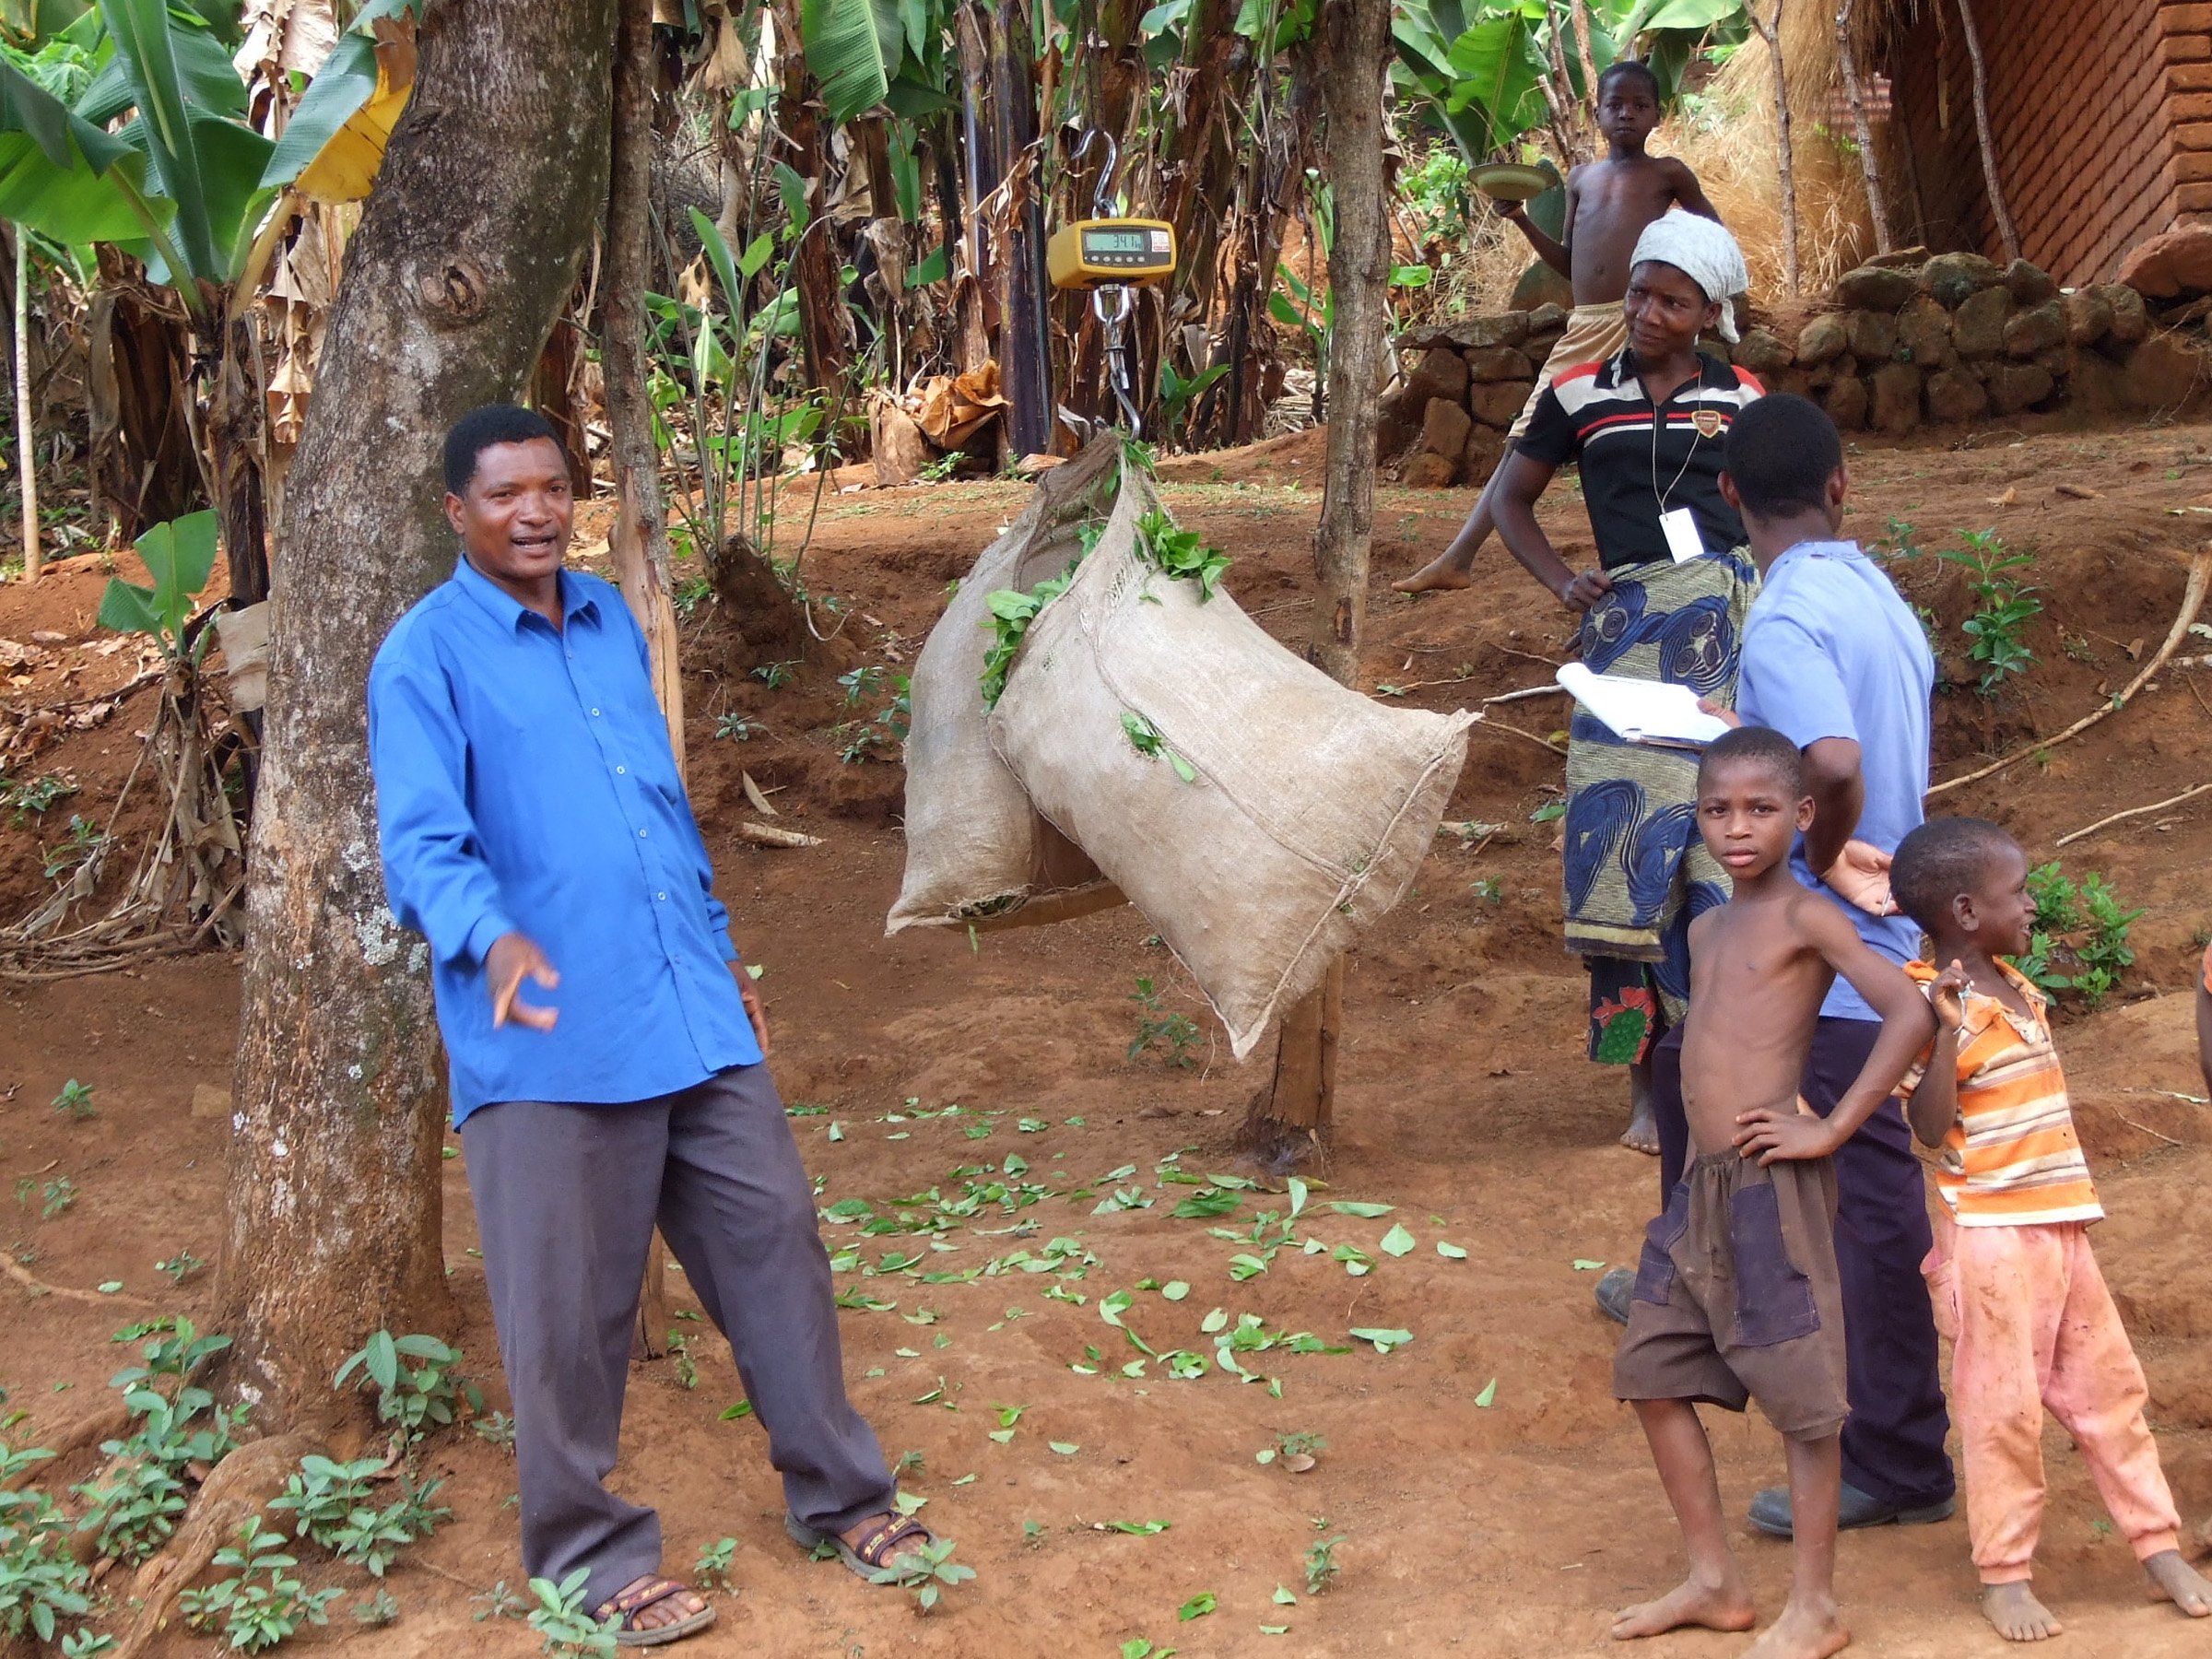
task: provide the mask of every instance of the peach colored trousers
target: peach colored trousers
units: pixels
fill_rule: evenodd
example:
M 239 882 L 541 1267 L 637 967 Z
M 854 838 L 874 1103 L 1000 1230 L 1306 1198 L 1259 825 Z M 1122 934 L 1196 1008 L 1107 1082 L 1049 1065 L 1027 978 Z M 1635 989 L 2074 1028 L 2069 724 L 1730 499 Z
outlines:
M 2073 1435 L 2114 1523 L 2141 1559 L 2178 1547 L 2179 1518 L 2144 1416 L 2146 1382 L 2081 1223 L 1960 1227 L 1938 1209 L 1936 1245 L 1925 1264 L 1938 1321 L 1954 1341 L 1950 1409 L 1961 1437 L 1969 1526 L 1974 1562 L 1985 1585 L 2030 1579 L 2045 1496 L 2041 1432 L 2044 1407 Z

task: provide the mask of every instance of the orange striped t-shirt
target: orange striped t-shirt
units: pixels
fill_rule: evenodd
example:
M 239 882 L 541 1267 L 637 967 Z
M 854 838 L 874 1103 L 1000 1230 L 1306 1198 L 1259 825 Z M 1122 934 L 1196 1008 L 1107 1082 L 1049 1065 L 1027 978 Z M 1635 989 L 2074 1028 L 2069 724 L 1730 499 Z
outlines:
M 1957 1063 L 1958 1112 L 1942 1142 L 1936 1176 L 1938 1189 L 1960 1226 L 2029 1225 L 2096 1221 L 2103 1216 L 2074 1126 L 2064 1077 L 2047 1020 L 2047 1000 L 2032 983 L 2007 964 L 1996 964 L 2029 1005 L 2030 1017 L 2017 1016 L 1997 998 L 1965 988 Z M 1900 1084 L 1900 1095 L 1910 1097 L 1933 1053 L 1933 1041 Z M 1905 970 L 1924 991 L 1938 972 L 1928 962 L 1913 961 Z

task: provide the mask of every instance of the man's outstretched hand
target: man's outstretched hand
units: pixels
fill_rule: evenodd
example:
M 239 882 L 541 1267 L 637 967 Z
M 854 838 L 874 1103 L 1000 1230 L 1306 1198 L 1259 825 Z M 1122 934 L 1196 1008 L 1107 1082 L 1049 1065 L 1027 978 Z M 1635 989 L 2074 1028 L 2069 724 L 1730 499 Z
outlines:
M 754 1031 L 764 1060 L 769 1056 L 771 1049 L 770 1034 L 763 1002 L 749 972 L 742 960 L 732 960 L 730 966 L 738 986 L 742 1002 Z
M 1853 906 L 1877 917 L 1901 913 L 1892 893 L 1890 874 L 1893 855 L 1865 841 L 1854 839 L 1847 841 L 1841 854 L 1821 878 L 1824 884 Z
M 558 1018 L 558 1008 L 520 1001 L 519 993 L 525 977 L 547 990 L 557 987 L 560 977 L 535 943 L 519 932 L 510 932 L 496 940 L 486 956 L 485 977 L 491 1000 L 495 1030 L 511 1022 L 541 1031 L 553 1030 Z

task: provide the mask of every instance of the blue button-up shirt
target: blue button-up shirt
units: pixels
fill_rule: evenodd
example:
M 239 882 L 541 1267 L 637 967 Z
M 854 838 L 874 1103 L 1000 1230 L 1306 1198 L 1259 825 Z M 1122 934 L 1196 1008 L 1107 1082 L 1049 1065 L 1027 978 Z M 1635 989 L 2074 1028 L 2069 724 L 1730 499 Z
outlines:
M 1779 730 L 1801 749 L 1824 737 L 1859 743 L 1865 801 L 1853 836 L 1890 853 L 1922 819 L 1930 762 L 1930 702 L 1935 665 L 1922 625 L 1888 578 L 1853 542 L 1814 541 L 1791 547 L 1770 567 L 1746 622 L 1735 709 L 1745 722 Z M 1799 882 L 1838 902 L 1870 948 L 1900 965 L 1917 955 L 1921 930 L 1909 917 L 1877 917 L 1846 903 L 1823 886 L 1806 862 L 1800 835 L 1791 861 Z M 1865 1020 L 1880 1018 L 1847 982 L 1838 977 L 1822 1007 L 1826 1016 Z
M 387 896 L 399 921 L 428 937 L 456 1124 L 477 1106 L 513 1099 L 606 1104 L 643 1100 L 690 1087 L 723 1069 L 762 1058 L 730 967 L 737 959 L 653 689 L 647 643 L 615 587 L 586 573 L 561 571 L 562 629 L 504 593 L 462 559 L 453 576 L 404 616 L 381 646 L 369 678 L 369 734 Z M 493 1025 L 482 965 L 491 944 L 510 931 L 536 942 L 561 978 L 554 991 L 525 981 L 523 996 L 560 1010 L 552 1031 Z

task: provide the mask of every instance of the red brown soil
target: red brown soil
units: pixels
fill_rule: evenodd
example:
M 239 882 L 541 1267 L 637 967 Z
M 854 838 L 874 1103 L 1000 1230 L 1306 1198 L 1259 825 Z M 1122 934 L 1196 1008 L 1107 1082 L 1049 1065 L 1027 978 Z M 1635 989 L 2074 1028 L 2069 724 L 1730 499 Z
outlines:
M 1048 1274 L 929 1286 L 897 1273 L 840 1281 L 897 1307 L 841 1314 L 851 1386 L 891 1455 L 923 1454 L 901 1482 L 980 1575 L 931 1615 L 790 1548 L 758 1423 L 719 1419 L 740 1392 L 725 1347 L 703 1336 L 695 1391 L 664 1359 L 636 1368 L 618 1486 L 662 1507 L 671 1571 L 720 1535 L 736 1536 L 735 1584 L 701 1653 L 1110 1655 L 1135 1636 L 1194 1655 L 1542 1654 L 1604 1650 L 1610 1610 L 1675 1583 L 1677 1541 L 1633 1421 L 1608 1394 L 1614 1331 L 1592 1307 L 1589 1263 L 1630 1261 L 1656 1194 L 1653 1163 L 1618 1147 L 1623 1086 L 1580 1058 L 1583 982 L 1560 948 L 1554 831 L 1530 816 L 1558 792 L 1559 762 L 1524 736 L 1562 724 L 1554 700 L 1505 704 L 1477 733 L 1449 816 L 1509 827 L 1475 853 L 1446 834 L 1409 898 L 1352 961 L 1336 1145 L 1317 1196 L 1394 1204 L 1376 1220 L 1309 1210 L 1300 1231 L 1376 1255 L 1369 1276 L 1288 1250 L 1248 1284 L 1229 1277 L 1235 1244 L 1169 1212 L 1194 1189 L 1159 1182 L 1160 1159 L 1227 1171 L 1230 1133 L 1265 1068 L 1230 1064 L 1194 991 L 1128 909 L 1032 932 L 880 935 L 901 866 L 897 764 L 841 759 L 837 723 L 874 713 L 888 688 L 847 709 L 835 674 L 868 663 L 903 673 L 954 579 L 1018 506 L 1018 487 L 982 484 L 831 497 L 804 571 L 820 631 L 841 630 L 780 688 L 732 671 L 711 606 L 686 628 L 692 788 L 747 956 L 765 966 L 781 1078 L 824 1202 L 960 1190 L 953 1171 L 1018 1156 L 1054 1195 L 1033 1206 L 949 1233 L 924 1267 L 968 1267 L 1066 1235 L 1098 1257 L 1058 1301 Z M 52 1220 L 0 1194 L 0 1239 L 53 1286 L 99 1286 L 206 1320 L 212 1268 L 171 1289 L 154 1262 L 218 1253 L 226 1123 L 191 1111 L 194 1086 L 227 1087 L 237 1012 L 236 961 L 208 955 L 103 978 L 0 990 L 0 1181 L 71 1179 L 80 1196 Z M 2212 1279 L 2195 1227 L 2212 1152 L 2188 1029 L 2212 835 L 2211 797 L 2102 831 L 2063 854 L 2147 908 L 2132 935 L 2140 958 L 2112 1008 L 2065 1028 L 2079 1112 L 2111 1217 L 2097 1242 L 2147 1369 L 2163 1458 L 2189 1524 L 2212 1514 Z M 2048 608 L 2030 634 L 2041 661 L 2018 692 L 1941 697 L 1939 777 L 2094 708 L 2166 634 L 2212 486 L 2212 428 L 2167 428 L 1857 455 L 1856 534 L 1908 519 L 1930 548 L 1983 526 L 2035 553 Z M 1472 496 L 1384 490 L 1379 502 L 1366 677 L 1437 708 L 1547 681 L 1569 635 L 1560 613 L 1493 551 L 1475 592 L 1406 603 L 1384 587 L 1448 538 Z M 356 1573 L 333 1629 L 362 1654 L 526 1653 L 537 1644 L 519 1622 L 473 1623 L 470 1593 L 519 1582 L 512 1462 L 472 1434 L 447 1432 L 427 1448 L 456 1520 L 393 1571 L 397 1624 L 353 1634 Z M 1943 801 L 2001 818 L 2043 859 L 2057 835 L 2204 779 L 2212 752 L 2200 669 L 2178 669 L 2087 736 Z M 1171 508 L 1237 558 L 1230 586 L 1265 626 L 1294 641 L 1307 625 L 1319 440 L 1174 465 Z M 2201 1653 L 2211 1636 L 2155 1605 L 2055 1426 L 2039 1588 L 2069 1626 L 2054 1654 Z M 1963 1523 L 1846 1536 L 1837 1583 L 1860 1652 L 1896 1656 L 2001 1652 L 1977 1615 Z M 0 1287 L 0 1368 L 18 1444 L 36 1444 L 100 1394 L 120 1360 L 108 1335 L 136 1312 Z M 1213 1352 L 1200 1322 L 1215 1307 L 1342 1344 L 1352 1325 L 1411 1330 L 1403 1350 L 1251 1357 L 1282 1389 L 1119 1373 L 1137 1351 L 1098 1314 L 1100 1299 L 1146 1279 L 1190 1283 L 1182 1301 L 1141 1289 L 1125 1321 L 1155 1348 Z M 31 846 L 113 790 L 141 704 L 41 757 L 79 777 L 85 794 L 0 840 L 16 906 L 41 888 Z M 460 1162 L 447 1165 L 448 1255 L 471 1368 L 504 1404 Z M 1206 1030 L 1192 1068 L 1126 1057 L 1140 974 Z M 51 627 L 87 639 L 96 578 L 0 590 L 0 638 Z M 1779 1443 L 1759 1419 L 1711 1415 L 1730 1513 L 1782 1471 Z M 736 841 L 745 769 L 822 847 L 766 853 Z M 1955 571 L 1924 561 L 1903 578 L 1954 638 L 1965 605 Z M 1764 1616 L 1782 1603 L 1787 1550 L 1738 1533 Z M 1312 1473 L 1254 1463 L 1277 1434 L 1326 1437 Z M 1312 1541 L 1339 1536 L 1340 1582 L 1308 1598 L 1300 1561 Z M 1684 1633 L 1644 1645 L 1660 1658 L 1736 1653 L 1741 1639 Z M 47 1106 L 71 1076 L 93 1086 L 98 1117 L 75 1123 Z M 1588 547 L 1580 505 L 1562 490 L 1547 512 L 1563 543 Z M 1151 1207 L 1094 1216 L 1098 1196 L 1135 1183 Z M 1418 1240 L 1403 1260 L 1377 1250 L 1394 1221 Z M 1010 1444 L 991 1441 L 999 1406 L 1024 1407 Z M 1157 1519 L 1165 1535 L 1124 1536 L 1099 1524 Z M 714 736 L 724 715 L 755 723 L 747 742 Z M 870 1263 L 908 1236 L 863 1239 Z M 1177 1620 L 1203 1592 L 1218 1610 Z

